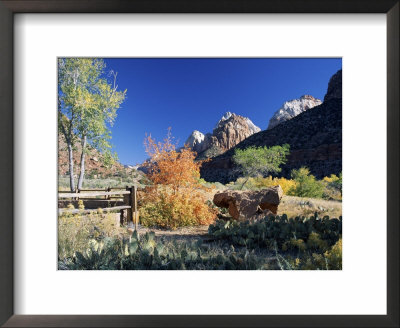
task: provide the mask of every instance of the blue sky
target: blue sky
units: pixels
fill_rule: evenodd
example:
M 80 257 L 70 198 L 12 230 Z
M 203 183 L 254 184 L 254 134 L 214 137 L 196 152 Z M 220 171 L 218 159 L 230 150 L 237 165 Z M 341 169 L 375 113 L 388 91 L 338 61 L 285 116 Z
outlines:
M 172 134 L 181 146 L 193 130 L 198 130 L 204 133 L 211 132 L 214 126 L 224 113 L 229 111 L 249 118 L 262 129 L 266 129 L 269 120 L 275 111 L 286 101 L 308 94 L 322 100 L 326 92 L 329 79 L 342 65 L 341 58 L 307 59 L 240 58 L 221 59 L 213 58 L 196 59 L 182 58 L 169 59 L 110 58 L 105 60 L 107 68 L 118 72 L 117 84 L 121 90 L 127 89 L 127 98 L 118 111 L 118 115 L 112 130 L 112 143 L 121 163 L 133 165 L 144 161 L 147 157 L 143 144 L 146 133 L 150 134 L 157 140 L 163 139 L 167 132 L 168 127 L 172 127 Z

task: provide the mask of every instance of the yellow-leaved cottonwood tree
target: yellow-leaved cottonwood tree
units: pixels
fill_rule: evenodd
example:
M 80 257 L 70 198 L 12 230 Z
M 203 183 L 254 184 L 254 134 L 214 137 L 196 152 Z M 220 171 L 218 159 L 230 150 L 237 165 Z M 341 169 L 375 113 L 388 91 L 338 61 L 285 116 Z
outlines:
M 127 90 L 119 91 L 116 83 L 117 73 L 111 70 L 107 73 L 105 63 L 102 59 L 88 58 L 61 58 L 58 62 L 58 121 L 59 131 L 64 137 L 68 146 L 69 164 L 70 186 L 71 192 L 75 191 L 73 152 L 78 141 L 81 145 L 80 172 L 77 188 L 81 189 L 83 184 L 85 169 L 85 157 L 88 143 L 102 153 L 105 159 L 110 161 L 117 156 L 112 154 L 110 141 L 111 137 L 110 127 L 112 126 L 117 114 L 117 110 L 125 99 Z

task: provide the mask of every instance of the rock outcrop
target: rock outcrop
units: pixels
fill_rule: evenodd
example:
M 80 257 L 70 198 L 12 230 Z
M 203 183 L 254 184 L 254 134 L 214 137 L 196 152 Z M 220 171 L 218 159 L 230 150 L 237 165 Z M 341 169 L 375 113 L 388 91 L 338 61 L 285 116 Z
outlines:
M 268 129 L 270 129 L 286 121 L 291 119 L 309 109 L 319 105 L 323 102 L 322 101 L 310 95 L 304 95 L 298 99 L 295 99 L 285 102 L 280 109 L 277 110 L 272 117 L 269 122 Z
M 213 201 L 215 205 L 219 207 L 228 208 L 229 214 L 236 220 L 243 221 L 257 218 L 272 214 L 277 215 L 278 206 L 284 192 L 280 186 L 273 187 L 257 191 L 237 191 L 229 190 L 221 192 L 215 194 Z
M 185 145 L 189 145 L 198 154 L 198 158 L 209 158 L 223 153 L 255 133 L 259 132 L 260 128 L 255 125 L 250 119 L 230 112 L 227 112 L 219 121 L 216 125 L 212 134 L 210 133 L 204 134 L 197 130 L 193 131 L 185 143 Z
M 342 70 L 340 70 L 332 76 L 329 82 L 327 92 L 324 98 L 324 102 L 326 102 L 332 99 L 342 99 Z
M 271 129 L 255 133 L 224 153 L 203 164 L 200 171 L 201 175 L 206 181 L 226 183 L 236 180 L 240 174 L 232 159 L 236 148 L 244 149 L 253 146 L 267 146 L 282 145 L 286 143 L 290 145 L 290 153 L 287 163 L 283 165 L 280 175 L 289 178 L 291 170 L 305 166 L 309 168 L 312 174 L 319 178 L 333 174 L 339 174 L 342 170 L 342 127 L 341 70 L 330 79 L 324 102 L 320 105 L 307 110 L 291 119 L 280 124 Z

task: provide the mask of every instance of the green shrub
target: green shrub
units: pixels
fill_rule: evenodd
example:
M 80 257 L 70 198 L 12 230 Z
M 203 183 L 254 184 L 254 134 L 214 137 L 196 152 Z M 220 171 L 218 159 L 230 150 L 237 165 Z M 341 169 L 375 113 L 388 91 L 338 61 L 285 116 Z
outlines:
M 334 174 L 332 174 L 328 177 L 324 177 L 323 181 L 326 185 L 324 193 L 324 198 L 329 199 L 337 200 L 341 200 L 342 198 L 342 173 L 340 173 L 338 177 Z
M 329 250 L 324 253 L 324 255 L 330 265 L 336 270 L 341 270 L 342 268 L 342 239 L 340 238 L 336 244 Z
M 232 160 L 239 168 L 245 178 L 240 188 L 241 190 L 250 178 L 262 175 L 266 175 L 270 173 L 277 173 L 281 172 L 280 166 L 286 163 L 290 147 L 287 143 L 281 146 L 278 145 L 270 147 L 256 147 L 252 146 L 245 149 L 236 148 Z
M 309 169 L 305 167 L 301 167 L 300 169 L 296 170 L 292 170 L 291 175 L 296 184 L 296 186 L 290 190 L 288 194 L 293 196 L 304 197 L 318 198 L 322 198 L 324 194 L 325 186 L 323 182 L 318 180 L 312 175 L 310 173 Z
M 234 182 L 226 183 L 226 188 L 233 190 L 258 190 L 278 185 L 282 187 L 285 195 L 314 198 L 325 198 L 323 199 L 342 201 L 342 175 L 337 176 L 332 174 L 328 177 L 324 177 L 323 180 L 317 180 L 310 172 L 308 168 L 303 167 L 299 169 L 291 172 L 292 179 L 287 179 L 283 177 L 274 177 L 270 176 L 264 177 L 260 176 L 254 177 L 240 177 Z
M 330 177 L 326 177 L 325 176 L 324 181 L 328 182 L 328 186 L 337 190 L 341 193 L 342 193 L 342 173 L 340 173 L 339 176 L 334 175 L 336 174 L 331 174 L 331 176 Z

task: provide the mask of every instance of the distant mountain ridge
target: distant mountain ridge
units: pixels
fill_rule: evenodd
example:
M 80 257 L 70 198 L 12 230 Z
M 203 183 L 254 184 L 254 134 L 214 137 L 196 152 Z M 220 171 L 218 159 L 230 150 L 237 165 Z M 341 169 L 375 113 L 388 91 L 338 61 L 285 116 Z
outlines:
M 244 149 L 251 146 L 266 146 L 281 145 L 286 143 L 290 145 L 290 154 L 287 162 L 282 168 L 281 176 L 289 177 L 291 170 L 306 165 L 314 175 L 319 178 L 332 174 L 339 174 L 342 170 L 342 72 L 340 70 L 331 77 L 323 103 L 307 110 L 294 117 L 279 124 L 272 128 L 253 134 L 222 154 L 213 158 L 208 162 L 204 163 L 201 169 L 201 177 L 208 181 L 225 183 L 236 180 L 240 174 L 232 159 L 236 148 Z

